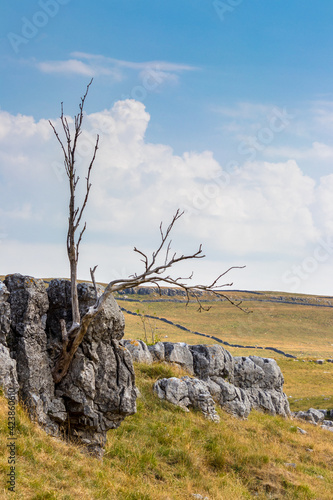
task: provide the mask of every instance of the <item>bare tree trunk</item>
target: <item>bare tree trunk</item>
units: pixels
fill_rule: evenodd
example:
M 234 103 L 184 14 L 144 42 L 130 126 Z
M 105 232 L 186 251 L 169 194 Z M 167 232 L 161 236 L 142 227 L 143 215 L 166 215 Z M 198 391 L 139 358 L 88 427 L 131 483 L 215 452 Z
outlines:
M 78 256 L 76 247 L 75 242 L 75 227 L 74 223 L 75 217 L 75 181 L 74 176 L 71 172 L 69 180 L 70 182 L 70 192 L 69 215 L 69 221 L 67 241 L 67 249 L 70 266 L 71 290 L 72 316 L 73 327 L 80 324 L 80 318 L 78 297 L 77 288 L 77 274 Z
M 59 383 L 66 374 L 73 358 L 86 333 L 91 322 L 96 315 L 100 310 L 96 308 L 91 308 L 83 317 L 80 324 L 77 324 L 76 327 L 72 326 L 71 330 L 68 335 L 67 332 L 63 335 L 63 342 L 62 351 L 56 362 L 52 372 L 54 381 L 55 383 Z
M 81 208 L 75 204 L 75 193 L 79 178 L 76 172 L 75 161 L 76 148 L 79 136 L 80 137 L 83 118 L 83 111 L 84 105 L 92 80 L 91 80 L 87 87 L 85 95 L 81 98 L 81 102 L 79 106 L 80 112 L 74 117 L 74 137 L 72 138 L 68 122 L 63 112 L 63 104 L 61 104 L 61 122 L 65 136 L 66 142 L 62 142 L 53 124 L 49 122 L 61 147 L 64 155 L 64 163 L 65 169 L 69 182 L 70 195 L 67 240 L 67 250 L 70 266 L 71 292 L 72 314 L 72 325 L 69 333 L 76 329 L 81 322 L 77 289 L 77 271 L 79 252 L 79 246 L 84 232 L 86 228 L 86 222 L 77 239 L 75 237 L 77 229 L 79 228 L 82 216 L 87 203 L 91 186 L 90 179 L 91 170 L 98 150 L 99 136 L 97 135 L 96 143 L 91 161 L 87 171 L 86 184 L 86 193 Z
M 73 326 L 79 325 L 80 323 L 80 318 L 79 305 L 77 287 L 77 263 L 74 259 L 74 261 L 71 261 L 70 265 L 71 277 L 71 292 L 72 312 L 72 316 Z

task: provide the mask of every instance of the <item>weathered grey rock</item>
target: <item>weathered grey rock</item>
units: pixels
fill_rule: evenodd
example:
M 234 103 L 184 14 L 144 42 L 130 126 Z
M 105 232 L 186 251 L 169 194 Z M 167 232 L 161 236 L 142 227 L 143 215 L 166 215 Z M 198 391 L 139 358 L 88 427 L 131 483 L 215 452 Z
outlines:
M 260 388 L 270 389 L 274 389 L 278 391 L 282 389 L 284 382 L 284 378 L 280 368 L 275 360 L 270 358 L 263 358 L 256 356 L 250 356 L 250 359 L 258 366 L 262 368 L 265 374 L 264 381 Z
M 254 386 L 264 389 L 273 389 L 278 391 L 282 391 L 284 380 L 282 373 L 278 365 L 274 359 L 268 358 L 263 358 L 256 356 L 251 356 L 247 359 L 249 359 L 255 364 L 257 369 L 261 369 L 264 375 L 256 381 L 254 381 Z M 256 374 L 257 374 L 259 370 L 256 370 Z
M 213 379 L 209 379 L 207 382 L 208 387 L 212 396 L 224 410 L 233 415 L 242 418 L 247 418 L 251 410 L 251 404 L 249 399 L 245 390 L 239 388 L 223 379 L 224 378 L 214 377 Z
M 175 363 L 179 365 L 191 375 L 194 373 L 193 368 L 193 358 L 190 350 L 187 344 L 182 342 L 178 343 L 164 342 L 165 356 L 165 361 L 172 363 Z
M 0 287 L 1 334 L 0 353 L 0 383 L 6 386 L 15 376 L 15 361 L 19 386 L 19 396 L 26 406 L 32 418 L 42 425 L 49 434 L 58 435 L 67 432 L 85 445 L 88 450 L 98 456 L 102 455 L 108 429 L 118 427 L 124 418 L 136 411 L 136 387 L 131 355 L 119 342 L 124 332 L 124 318 L 112 295 L 105 302 L 102 309 L 94 319 L 77 351 L 66 375 L 60 383 L 55 386 L 51 372 L 57 355 L 61 348 L 61 338 L 60 319 L 65 319 L 68 328 L 71 322 L 70 282 L 63 280 L 52 280 L 47 291 L 43 282 L 26 276 L 10 275 Z M 85 313 L 88 308 L 96 302 L 94 288 L 89 284 L 78 284 L 78 292 L 81 314 Z M 2 367 L 5 371 L 5 380 L 2 372 Z M 8 329 L 8 316 L 11 320 Z
M 305 411 L 294 412 L 293 415 L 295 418 L 305 420 L 310 422 L 314 424 L 321 423 L 324 419 L 325 418 L 323 413 L 319 410 L 318 410 L 311 408 L 309 410 Z
M 9 349 L 0 343 L 0 388 L 3 388 L 5 396 L 8 397 L 9 393 L 13 393 L 17 394 L 19 388 L 17 378 L 16 365 L 16 361 L 10 357 Z
M 249 399 L 251 404 L 251 408 L 259 410 L 268 413 L 272 415 L 280 415 L 284 417 L 289 417 L 291 414 L 287 397 L 283 392 L 272 389 L 273 390 L 267 390 L 255 388 L 246 389 L 246 393 Z
M 321 427 L 322 429 L 327 430 L 333 432 L 333 426 L 325 425 L 321 425 Z
M 322 424 L 329 427 L 333 427 L 333 421 L 329 420 L 323 420 Z
M 8 290 L 4 283 L 0 280 L 0 343 L 7 347 L 9 337 L 11 332 L 10 329 L 11 316 L 10 311 L 10 306 L 8 302 L 9 294 Z
M 188 346 L 193 356 L 193 364 L 194 374 L 202 380 L 207 380 L 208 378 L 217 377 L 225 379 L 232 383 L 234 378 L 234 357 L 220 345 L 192 345 Z
M 54 385 L 47 353 L 47 345 L 45 329 L 48 306 L 48 299 L 46 289 L 42 280 L 36 280 L 32 277 L 15 274 L 6 277 L 5 284 L 10 294 L 8 300 L 11 311 L 11 320 L 12 338 L 9 343 L 11 353 L 16 361 L 16 365 L 19 387 L 19 396 L 26 406 L 32 419 L 36 420 L 40 424 L 51 434 L 58 434 L 59 426 L 49 417 L 49 411 L 55 398 Z
M 151 353 L 154 362 L 155 361 L 164 361 L 165 357 L 165 349 L 164 344 L 163 342 L 159 342 L 151 346 L 150 344 L 148 347 L 150 353 Z
M 262 382 L 265 376 L 265 372 L 259 365 L 255 364 L 253 360 L 248 357 L 235 357 L 234 374 L 234 381 L 235 385 L 244 389 L 255 387 L 260 388 L 260 382 Z
M 247 418 L 252 408 L 272 414 L 287 417 L 291 414 L 287 397 L 283 392 L 283 376 L 279 367 L 273 359 L 254 356 L 233 358 L 231 354 L 219 345 L 199 345 L 173 344 L 168 342 L 164 343 L 165 351 L 164 359 L 169 362 L 175 362 L 184 367 L 191 373 L 191 367 L 196 376 L 201 380 L 205 381 L 212 397 L 218 402 L 220 406 L 230 413 L 241 418 Z M 176 385 L 178 391 L 183 384 L 179 388 L 174 380 L 169 390 Z M 188 355 L 189 351 L 192 355 L 193 365 L 191 359 Z M 179 402 L 179 395 L 177 394 L 175 400 Z M 174 398 L 170 397 L 170 401 Z
M 136 410 L 136 395 L 135 379 L 131 355 L 127 349 L 118 342 L 124 334 L 124 317 L 112 294 L 106 302 L 102 310 L 93 320 L 75 356 L 67 374 L 57 386 L 56 395 L 64 400 L 71 433 L 79 439 L 88 449 L 92 453 L 98 456 L 102 455 L 106 439 L 107 430 L 118 427 L 126 416 L 133 414 Z M 48 341 L 50 355 L 55 356 L 51 346 L 59 342 L 61 335 L 59 320 L 62 316 L 67 320 L 71 321 L 71 305 L 67 282 L 63 280 L 55 280 L 50 283 L 48 291 L 50 306 L 47 322 L 47 329 Z M 80 311 L 82 315 L 95 302 L 95 293 L 92 285 L 84 283 L 78 285 L 78 294 L 80 302 Z
M 11 330 L 10 325 L 11 321 L 10 306 L 8 302 L 9 293 L 4 283 L 0 280 L 0 386 L 4 391 L 5 396 L 8 397 L 9 392 L 12 394 L 18 394 L 18 386 L 16 366 L 16 361 L 11 358 L 7 340 L 8 341 L 10 340 Z
M 220 419 L 216 411 L 215 404 L 213 398 L 212 398 L 206 383 L 204 381 L 194 378 L 185 377 L 188 388 L 188 396 L 190 400 L 193 407 L 199 409 L 204 415 L 207 419 L 211 420 L 216 423 L 220 421 Z
M 164 399 L 175 405 L 179 406 L 187 410 L 189 406 L 193 407 L 200 410 L 206 418 L 215 422 L 219 422 L 219 417 L 216 411 L 215 404 L 208 389 L 207 384 L 203 381 L 195 378 L 183 377 L 181 379 L 173 377 L 166 379 L 166 378 L 158 380 L 154 385 L 154 390 L 160 399 Z
M 141 340 L 131 340 L 127 339 L 121 341 L 121 345 L 125 347 L 130 352 L 133 361 L 138 362 L 150 364 L 154 361 L 151 353 L 149 350 L 147 345 Z
M 188 396 L 188 388 L 186 382 L 182 379 L 175 377 L 170 377 L 157 380 L 154 385 L 153 389 L 160 399 L 165 400 L 173 404 L 187 409 L 190 404 L 190 400 Z

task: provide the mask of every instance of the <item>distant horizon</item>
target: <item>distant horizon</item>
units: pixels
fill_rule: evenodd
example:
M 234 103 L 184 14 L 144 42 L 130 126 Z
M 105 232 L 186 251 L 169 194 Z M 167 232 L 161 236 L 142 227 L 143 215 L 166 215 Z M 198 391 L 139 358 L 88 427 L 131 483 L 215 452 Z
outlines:
M 214 291 L 223 293 L 226 292 L 232 292 L 249 293 L 261 295 L 267 293 L 280 293 L 292 295 L 301 295 L 333 299 L 333 296 L 318 294 L 305 293 L 289 292 L 281 290 L 262 290 L 228 289 L 223 289 L 221 288 Z M 47 282 L 55 279 L 64 280 L 70 281 L 70 277 L 39 277 L 28 275 L 22 275 L 24 276 L 28 276 L 35 279 L 39 279 Z M 158 291 L 158 287 L 154 284 L 149 283 L 145 283 L 136 287 L 128 287 L 131 288 L 154 288 Z M 169 289 L 181 289 L 181 287 L 174 286 L 160 285 L 160 288 Z M 0 274 L 0 280 L 3 281 L 6 276 L 16 274 L 22 274 L 20 273 L 10 273 L 6 274 Z M 78 283 L 92 283 L 92 280 L 86 280 L 78 278 Z M 95 283 L 99 284 L 97 285 L 107 286 L 108 282 L 99 281 Z M 127 289 L 120 291 L 125 294 Z M 333 307 L 332 305 L 327 307 Z

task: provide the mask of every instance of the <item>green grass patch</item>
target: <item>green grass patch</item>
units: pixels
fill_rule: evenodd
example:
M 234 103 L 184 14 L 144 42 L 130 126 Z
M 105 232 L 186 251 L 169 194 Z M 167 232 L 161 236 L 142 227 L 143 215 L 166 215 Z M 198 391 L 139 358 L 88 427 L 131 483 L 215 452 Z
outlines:
M 164 364 L 155 364 L 151 366 L 135 365 L 137 381 L 141 396 L 138 400 L 138 410 L 136 414 L 126 419 L 118 429 L 109 432 L 104 460 L 98 460 L 80 453 L 80 448 L 48 436 L 28 419 L 23 410 L 18 406 L 18 417 L 21 429 L 18 433 L 17 456 L 17 495 L 10 495 L 6 488 L 6 439 L 0 440 L 0 498 L 45 499 L 112 499 L 147 498 L 157 500 L 193 498 L 191 494 L 199 494 L 213 499 L 250 499 L 255 495 L 259 498 L 294 499 L 317 498 L 331 500 L 333 488 L 333 440 L 331 434 L 307 423 L 302 424 L 309 434 L 300 435 L 292 421 L 252 411 L 247 421 L 235 419 L 219 409 L 221 421 L 218 425 L 205 420 L 201 413 L 192 411 L 186 413 L 180 409 L 158 399 L 152 389 L 154 381 L 160 377 L 181 375 L 178 369 Z M 6 401 L 0 396 L 0 419 L 2 433 L 5 437 Z M 296 463 L 296 469 L 285 465 L 291 462 Z M 305 450 L 314 449 L 311 453 Z

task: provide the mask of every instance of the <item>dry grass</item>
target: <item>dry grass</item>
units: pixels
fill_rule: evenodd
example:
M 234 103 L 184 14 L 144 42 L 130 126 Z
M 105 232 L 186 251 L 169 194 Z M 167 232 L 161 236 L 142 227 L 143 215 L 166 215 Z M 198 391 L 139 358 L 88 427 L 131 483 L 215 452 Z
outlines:
M 212 306 L 209 312 L 198 314 L 196 304 L 191 304 L 185 307 L 184 303 L 166 301 L 160 302 L 131 302 L 121 301 L 120 305 L 131 311 L 139 310 L 154 315 L 159 316 L 180 324 L 191 330 L 215 336 L 233 344 L 269 347 L 277 348 L 301 358 L 310 358 L 333 357 L 333 308 L 307 306 L 296 304 L 290 304 L 252 301 L 247 301 L 243 304 L 254 312 L 246 315 L 226 302 L 215 302 L 208 304 Z M 189 343 L 200 343 L 202 338 L 188 332 L 182 331 L 156 320 L 159 335 L 164 341 L 166 334 L 169 341 L 183 341 Z M 126 314 L 126 336 L 139 335 L 143 332 L 140 319 Z M 215 342 L 208 339 L 204 339 L 205 343 Z
M 162 364 L 136 365 L 137 384 L 142 395 L 138 402 L 138 413 L 125 420 L 119 429 L 109 432 L 105 456 L 102 461 L 82 454 L 79 447 L 50 437 L 30 421 L 20 406 L 17 412 L 17 433 L 16 494 L 9 493 L 6 488 L 7 460 L 7 413 L 6 400 L 0 395 L 0 498 L 43 500 L 47 499 L 163 500 L 193 499 L 193 494 L 197 493 L 212 500 L 271 499 L 282 500 L 331 500 L 333 496 L 333 434 L 312 425 L 253 412 L 247 421 L 235 419 L 220 410 L 221 424 L 214 424 L 205 420 L 200 412 L 185 413 L 180 409 L 157 399 L 152 390 L 153 383 L 158 378 L 168 376 L 182 376 L 182 370 Z M 255 312 L 247 316 L 224 303 L 216 303 L 209 313 L 197 314 L 193 305 L 186 309 L 184 305 L 165 301 L 149 304 L 150 313 L 165 317 L 188 328 L 219 337 L 229 342 L 250 345 L 270 345 L 305 358 L 333 357 L 332 309 L 283 304 L 261 303 L 253 300 L 245 304 Z M 236 349 L 230 348 L 233 355 L 257 354 L 277 358 L 285 377 L 285 388 L 293 409 L 305 409 L 311 406 L 333 408 L 333 365 L 288 360 L 269 351 Z M 158 322 L 158 334 L 164 340 L 185 341 L 191 344 L 210 341 Z M 140 319 L 126 314 L 126 338 L 142 338 L 143 332 Z M 119 303 L 132 311 L 146 307 L 142 303 Z M 306 436 L 297 432 L 297 425 L 307 430 Z
M 8 493 L 5 486 L 7 468 L 6 439 L 2 439 L 0 445 L 0 497 L 4 499 L 97 499 L 129 499 L 164 500 L 191 499 L 194 492 L 213 500 L 235 500 L 255 498 L 331 500 L 333 495 L 333 434 L 306 423 L 300 425 L 309 433 L 305 435 L 297 433 L 297 422 L 253 412 L 247 421 L 238 420 L 219 410 L 221 424 L 214 424 L 204 419 L 201 413 L 192 411 L 185 413 L 180 409 L 157 399 L 152 390 L 152 385 L 158 377 L 183 375 L 180 370 L 163 364 L 150 365 L 136 365 L 137 381 L 142 396 L 138 401 L 138 413 L 125 420 L 119 429 L 109 432 L 105 456 L 103 462 L 81 454 L 78 447 L 49 437 L 29 420 L 22 410 L 18 409 L 17 474 L 16 495 Z M 6 437 L 6 402 L 1 396 L 0 403 L 1 436 Z

